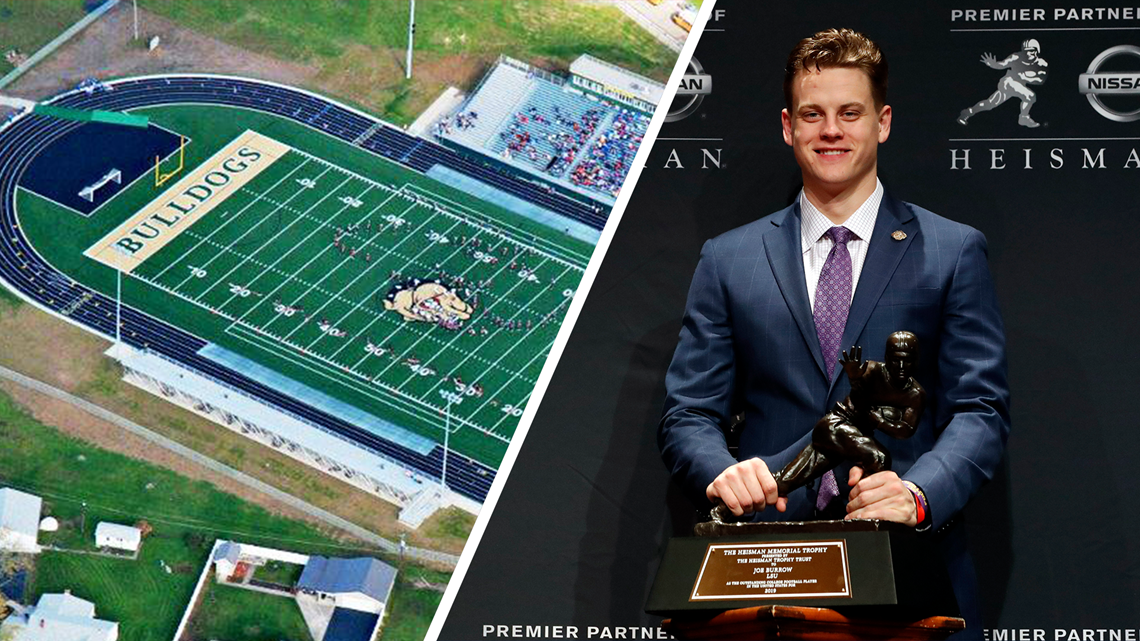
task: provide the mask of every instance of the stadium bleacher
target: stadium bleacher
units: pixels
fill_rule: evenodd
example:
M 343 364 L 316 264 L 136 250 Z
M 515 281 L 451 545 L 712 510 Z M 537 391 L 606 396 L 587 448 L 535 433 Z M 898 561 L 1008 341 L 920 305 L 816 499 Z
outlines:
M 556 184 L 612 205 L 649 123 L 649 116 L 637 111 L 582 92 L 562 79 L 508 59 L 499 61 L 466 101 L 436 124 L 434 131 L 437 139 L 471 149 Z

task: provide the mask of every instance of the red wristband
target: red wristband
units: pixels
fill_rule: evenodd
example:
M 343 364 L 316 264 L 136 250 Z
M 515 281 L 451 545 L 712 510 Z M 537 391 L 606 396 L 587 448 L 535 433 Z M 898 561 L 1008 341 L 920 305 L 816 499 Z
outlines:
M 922 525 L 925 520 L 928 510 L 926 499 L 923 492 L 914 483 L 907 481 L 903 481 L 904 484 L 911 492 L 915 502 L 916 512 L 916 526 Z

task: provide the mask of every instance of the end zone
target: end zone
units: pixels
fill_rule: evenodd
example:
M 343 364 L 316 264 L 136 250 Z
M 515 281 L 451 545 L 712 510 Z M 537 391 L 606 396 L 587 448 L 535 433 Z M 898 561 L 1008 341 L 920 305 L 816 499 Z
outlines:
M 154 156 L 165 157 L 172 152 L 177 153 L 181 137 L 177 134 L 154 124 L 145 129 L 95 122 L 89 122 L 66 132 L 37 154 L 19 180 L 20 187 L 80 216 L 91 217 L 137 180 L 153 171 Z M 99 183 L 112 170 L 120 171 L 120 181 L 103 185 L 89 200 L 83 194 L 85 188 Z
M 291 150 L 289 146 L 253 131 L 247 130 L 85 251 L 84 255 L 113 268 L 129 273 L 238 190 Z

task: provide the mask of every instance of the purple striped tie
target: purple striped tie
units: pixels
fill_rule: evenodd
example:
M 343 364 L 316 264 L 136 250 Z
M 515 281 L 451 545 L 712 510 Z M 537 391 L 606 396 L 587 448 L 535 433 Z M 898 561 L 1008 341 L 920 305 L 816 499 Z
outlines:
M 847 320 L 852 294 L 852 261 L 846 243 L 855 237 L 854 233 L 845 227 L 837 226 L 829 229 L 826 234 L 834 244 L 827 257 L 817 285 L 813 314 L 825 367 L 829 380 L 833 377 L 840 350 L 840 344 Z M 816 508 L 822 511 L 840 494 L 833 470 L 829 471 L 822 477 Z

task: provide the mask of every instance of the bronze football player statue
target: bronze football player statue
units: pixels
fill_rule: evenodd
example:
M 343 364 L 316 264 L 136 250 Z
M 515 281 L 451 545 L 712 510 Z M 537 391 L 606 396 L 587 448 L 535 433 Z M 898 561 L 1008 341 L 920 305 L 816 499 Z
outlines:
M 918 339 L 912 332 L 900 331 L 891 334 L 887 341 L 885 362 L 862 361 L 862 347 L 852 347 L 850 355 L 844 350 L 840 361 L 851 385 L 851 393 L 817 422 L 813 431 L 812 440 L 796 458 L 774 475 L 781 497 L 808 483 L 847 460 L 863 468 L 864 476 L 891 469 L 890 453 L 873 437 L 876 429 L 898 439 L 905 439 L 914 435 L 926 401 L 926 392 L 913 376 L 918 360 Z

